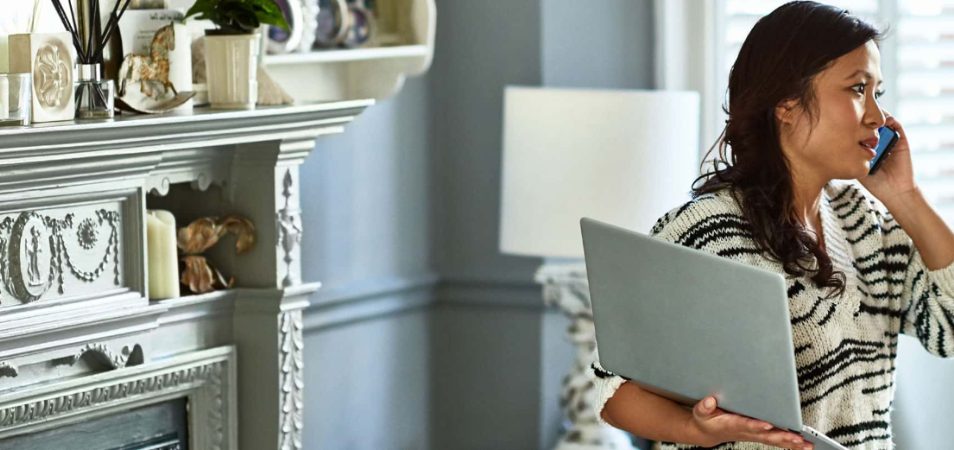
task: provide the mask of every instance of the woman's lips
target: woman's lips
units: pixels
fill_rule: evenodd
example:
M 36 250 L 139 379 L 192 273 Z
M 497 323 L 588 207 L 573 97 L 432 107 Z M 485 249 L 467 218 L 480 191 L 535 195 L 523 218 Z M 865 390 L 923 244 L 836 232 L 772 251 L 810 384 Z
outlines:
M 880 138 L 876 137 L 871 137 L 858 142 L 865 145 L 871 148 L 876 148 L 878 144 Z
M 869 158 L 874 158 L 877 154 L 873 147 L 871 146 L 866 145 L 866 143 L 862 142 L 863 143 L 859 143 L 859 147 L 860 147 L 869 154 Z

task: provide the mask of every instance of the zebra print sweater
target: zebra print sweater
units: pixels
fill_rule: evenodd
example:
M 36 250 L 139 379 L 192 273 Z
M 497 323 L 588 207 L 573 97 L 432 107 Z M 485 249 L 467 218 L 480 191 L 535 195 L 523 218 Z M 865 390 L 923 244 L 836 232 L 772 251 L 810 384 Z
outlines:
M 954 352 L 954 265 L 934 271 L 928 270 L 910 238 L 892 216 L 853 183 L 830 183 L 824 190 L 820 207 L 823 237 L 834 267 L 846 275 L 846 289 L 840 297 L 826 298 L 829 291 L 817 288 L 808 275 L 797 277 L 785 274 L 803 421 L 849 448 L 856 449 L 893 449 L 889 414 L 893 404 L 895 364 L 899 332 L 917 338 L 926 350 L 937 356 L 946 357 Z M 749 226 L 733 196 L 727 190 L 700 196 L 664 215 L 650 231 L 655 237 L 784 274 L 781 264 L 757 251 Z M 596 413 L 598 417 L 605 403 L 625 380 L 605 370 L 598 364 L 598 353 L 591 372 L 597 391 Z M 750 442 L 733 442 L 714 447 L 720 449 L 750 450 L 773 448 Z M 675 443 L 658 443 L 656 448 L 666 450 L 699 448 Z

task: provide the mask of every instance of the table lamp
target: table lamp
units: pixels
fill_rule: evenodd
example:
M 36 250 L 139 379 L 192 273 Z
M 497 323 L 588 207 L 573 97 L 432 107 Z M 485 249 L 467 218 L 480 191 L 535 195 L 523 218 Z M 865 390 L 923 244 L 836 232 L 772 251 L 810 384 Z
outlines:
M 571 319 L 570 338 L 578 350 L 570 375 L 565 378 L 561 399 L 569 423 L 558 444 L 558 449 L 632 448 L 626 434 L 598 422 L 593 406 L 597 394 L 586 373 L 593 360 L 595 338 L 586 279 L 579 219 L 585 216 L 645 233 L 663 213 L 688 201 L 692 183 L 698 172 L 699 150 L 699 96 L 696 92 L 576 89 L 507 86 L 505 92 L 500 229 L 500 251 L 510 254 L 545 258 L 534 279 L 543 286 L 544 302 L 557 307 Z

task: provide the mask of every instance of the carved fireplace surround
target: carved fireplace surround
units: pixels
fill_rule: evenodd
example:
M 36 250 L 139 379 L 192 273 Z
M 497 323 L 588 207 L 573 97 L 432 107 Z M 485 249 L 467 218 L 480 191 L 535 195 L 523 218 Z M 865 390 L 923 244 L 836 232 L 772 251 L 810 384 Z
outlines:
M 336 133 L 373 101 L 361 100 L 235 112 L 197 112 L 163 117 L 125 117 L 110 121 L 39 125 L 23 129 L 0 129 L 0 449 L 4 440 L 174 399 L 187 398 L 189 449 L 301 449 L 303 418 L 302 311 L 319 283 L 303 283 L 300 278 L 300 224 L 299 166 L 313 148 L 317 135 Z M 250 253 L 235 257 L 230 240 L 210 256 L 223 273 L 236 276 L 239 288 L 165 300 L 148 299 L 144 215 L 146 207 L 172 210 L 180 227 L 197 217 L 237 212 L 250 218 L 257 227 L 257 244 Z

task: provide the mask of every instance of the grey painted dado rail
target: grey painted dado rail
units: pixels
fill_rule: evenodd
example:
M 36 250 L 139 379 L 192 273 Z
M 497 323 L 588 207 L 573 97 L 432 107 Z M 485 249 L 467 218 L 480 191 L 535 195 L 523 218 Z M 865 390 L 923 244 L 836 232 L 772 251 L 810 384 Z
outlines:
M 0 129 L 0 449 L 5 439 L 24 436 L 185 396 L 189 405 L 189 449 L 294 449 L 302 447 L 302 312 L 319 283 L 303 283 L 300 276 L 301 222 L 298 169 L 320 135 L 339 132 L 373 101 L 361 100 L 232 112 L 197 111 L 183 115 L 122 117 L 111 121 L 47 124 L 21 129 Z M 237 289 L 162 300 L 148 299 L 145 212 L 148 207 L 172 210 L 179 227 L 198 217 L 236 213 L 249 217 L 256 226 L 257 244 L 251 252 L 236 257 L 228 240 L 209 255 L 219 269 L 237 279 Z

